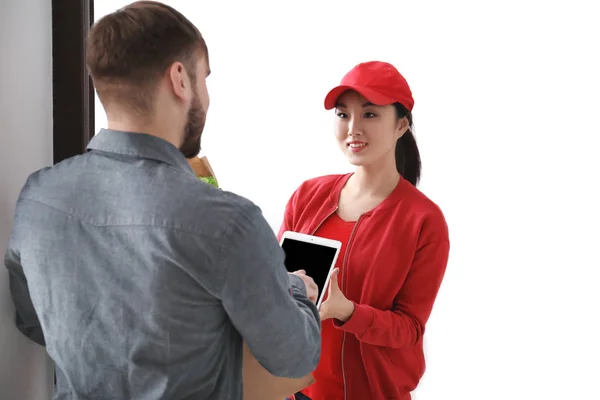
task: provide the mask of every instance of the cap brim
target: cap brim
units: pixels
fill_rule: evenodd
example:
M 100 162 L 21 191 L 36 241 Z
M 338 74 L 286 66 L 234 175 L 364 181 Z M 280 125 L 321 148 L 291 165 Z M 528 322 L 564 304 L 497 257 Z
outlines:
M 392 104 L 396 102 L 395 100 L 387 96 L 381 94 L 369 88 L 357 86 L 340 85 L 331 90 L 327 95 L 324 102 L 325 109 L 330 110 L 336 107 L 339 97 L 348 90 L 352 90 L 357 92 L 370 102 L 376 105 L 380 105 L 380 106 Z

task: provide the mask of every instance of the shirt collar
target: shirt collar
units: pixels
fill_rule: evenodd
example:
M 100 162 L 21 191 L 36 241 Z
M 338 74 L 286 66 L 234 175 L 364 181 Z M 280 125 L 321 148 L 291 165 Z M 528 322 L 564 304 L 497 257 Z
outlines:
M 127 132 L 105 129 L 101 129 L 99 133 L 92 138 L 87 147 L 87 151 L 99 151 L 159 161 L 184 170 L 193 173 L 193 170 L 181 152 L 177 148 L 167 141 L 152 135 L 141 133 Z

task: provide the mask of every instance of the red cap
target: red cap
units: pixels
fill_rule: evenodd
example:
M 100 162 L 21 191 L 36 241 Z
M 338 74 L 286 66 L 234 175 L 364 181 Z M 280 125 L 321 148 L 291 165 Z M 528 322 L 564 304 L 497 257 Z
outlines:
M 346 74 L 343 78 L 340 85 L 331 90 L 326 96 L 324 104 L 327 111 L 335 108 L 338 99 L 340 95 L 348 90 L 353 90 L 359 93 L 369 101 L 376 105 L 389 105 L 397 102 L 403 105 L 407 109 L 411 112 L 414 105 L 414 100 L 409 85 L 405 79 L 394 66 L 388 63 L 376 61 L 372 61 L 359 64 Z

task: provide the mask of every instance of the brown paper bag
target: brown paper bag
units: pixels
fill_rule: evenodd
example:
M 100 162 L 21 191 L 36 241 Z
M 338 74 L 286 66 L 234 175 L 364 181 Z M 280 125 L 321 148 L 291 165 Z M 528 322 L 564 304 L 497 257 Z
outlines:
M 291 395 L 309 386 L 315 381 L 312 374 L 300 379 L 280 378 L 273 376 L 260 365 L 250 350 L 246 343 L 243 344 L 243 400 L 282 400 Z M 208 178 L 213 178 L 216 183 L 216 177 L 206 157 L 200 157 L 195 157 L 188 160 L 189 163 L 197 177 Z
M 219 187 L 218 182 L 210 164 L 205 156 L 203 157 L 195 157 L 188 159 L 188 163 L 189 163 L 196 176 L 203 179 L 214 186 Z

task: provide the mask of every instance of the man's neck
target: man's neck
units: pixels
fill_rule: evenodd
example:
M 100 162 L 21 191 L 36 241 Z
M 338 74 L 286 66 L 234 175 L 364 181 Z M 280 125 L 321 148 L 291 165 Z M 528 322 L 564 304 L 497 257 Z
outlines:
M 153 124 L 147 124 L 120 119 L 118 120 L 114 120 L 108 119 L 107 129 L 125 132 L 140 133 L 151 135 L 167 141 L 177 147 L 181 145 L 173 133 L 168 130 Z

